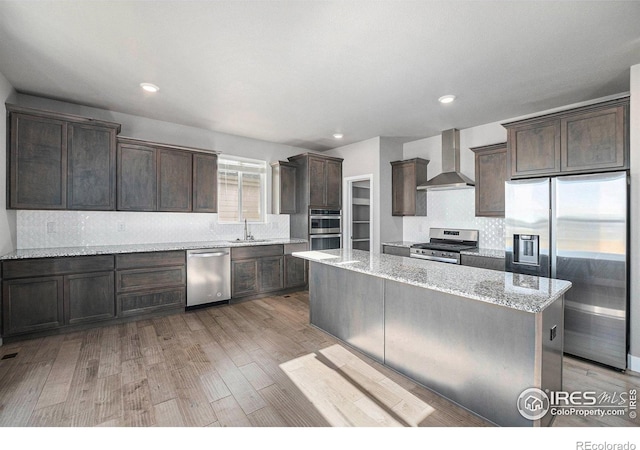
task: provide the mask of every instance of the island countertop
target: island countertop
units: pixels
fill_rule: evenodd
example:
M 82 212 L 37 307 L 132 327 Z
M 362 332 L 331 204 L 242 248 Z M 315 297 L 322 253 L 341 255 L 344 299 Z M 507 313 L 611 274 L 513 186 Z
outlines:
M 293 252 L 293 255 L 307 260 L 416 286 L 452 294 L 531 313 L 539 313 L 565 293 L 572 286 L 569 281 L 539 277 L 424 260 L 414 259 L 386 254 L 377 254 L 359 250 L 337 249 L 321 251 Z
M 40 248 L 30 249 L 20 249 L 0 256 L 0 260 L 9 260 L 39 258 L 96 255 L 131 253 L 166 251 L 234 247 L 240 247 L 266 245 L 281 245 L 307 243 L 305 239 L 287 238 L 274 238 L 272 239 L 265 239 L 241 241 L 226 241 L 222 240 L 214 241 L 181 242 L 171 243 L 140 244 L 110 245 L 75 247 Z

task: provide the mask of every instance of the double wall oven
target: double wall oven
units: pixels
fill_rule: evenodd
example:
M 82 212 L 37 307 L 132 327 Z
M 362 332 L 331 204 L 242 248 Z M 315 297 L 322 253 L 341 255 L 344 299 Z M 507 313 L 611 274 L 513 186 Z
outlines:
M 342 248 L 342 212 L 340 210 L 309 209 L 309 238 L 311 250 L 324 250 Z

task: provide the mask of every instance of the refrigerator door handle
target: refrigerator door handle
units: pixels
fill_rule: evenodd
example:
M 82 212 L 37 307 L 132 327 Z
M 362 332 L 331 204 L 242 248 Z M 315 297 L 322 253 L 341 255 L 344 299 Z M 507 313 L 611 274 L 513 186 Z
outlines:
M 556 178 L 550 178 L 550 218 L 551 224 L 549 232 L 550 248 L 550 278 L 557 278 L 557 238 L 556 234 L 557 226 L 557 219 L 556 215 L 557 209 L 557 200 L 556 198 L 557 182 Z

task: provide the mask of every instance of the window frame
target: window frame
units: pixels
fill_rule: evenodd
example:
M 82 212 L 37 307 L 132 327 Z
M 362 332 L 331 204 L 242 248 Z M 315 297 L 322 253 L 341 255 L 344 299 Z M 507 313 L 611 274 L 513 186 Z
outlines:
M 243 177 L 245 173 L 249 174 L 258 174 L 260 178 L 260 216 L 258 220 L 247 219 L 247 223 L 254 224 L 261 224 L 267 223 L 266 213 L 267 213 L 267 161 L 263 160 L 227 155 L 219 155 L 218 160 L 218 223 L 225 224 L 240 224 L 244 223 L 243 200 Z M 239 216 L 237 221 L 230 221 L 221 219 L 221 210 L 220 205 L 222 194 L 221 183 L 224 177 L 223 172 L 233 170 L 238 172 L 238 182 L 237 186 L 238 192 L 238 214 Z M 246 166 L 258 166 L 255 171 L 247 170 L 243 170 L 243 164 Z M 232 165 L 237 165 L 238 169 L 232 169 Z

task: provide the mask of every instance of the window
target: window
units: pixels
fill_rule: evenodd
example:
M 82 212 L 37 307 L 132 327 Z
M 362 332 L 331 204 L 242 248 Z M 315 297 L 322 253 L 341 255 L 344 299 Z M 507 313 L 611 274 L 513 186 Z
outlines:
M 218 196 L 219 200 L 218 211 L 218 221 L 223 222 L 243 222 L 246 218 L 247 222 L 265 222 L 266 186 L 266 161 L 224 157 L 219 159 L 218 166 Z

